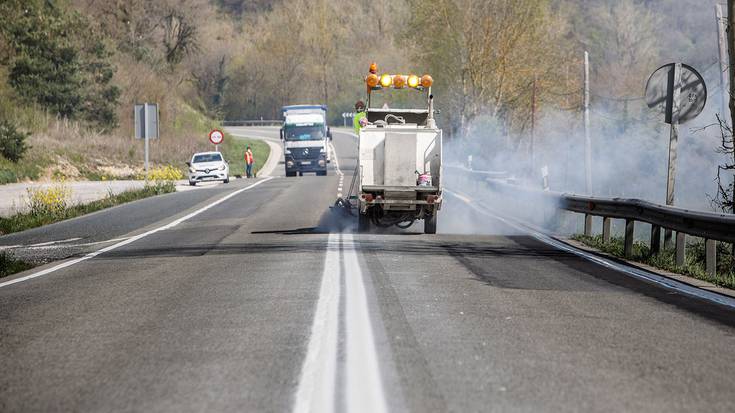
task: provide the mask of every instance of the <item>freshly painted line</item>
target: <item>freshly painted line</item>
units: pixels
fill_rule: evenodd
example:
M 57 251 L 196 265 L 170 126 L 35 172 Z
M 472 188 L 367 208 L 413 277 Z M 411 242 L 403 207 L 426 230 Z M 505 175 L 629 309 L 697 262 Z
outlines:
M 303 364 L 295 401 L 293 409 L 293 413 L 319 412 L 330 413 L 335 411 L 336 370 L 339 320 L 340 286 L 340 234 L 333 233 L 329 235 L 324 267 L 317 306 L 312 325 L 306 357 Z
M 170 229 L 185 221 L 194 217 L 209 209 L 222 203 L 235 196 L 270 180 L 274 178 L 270 177 L 264 179 L 249 186 L 235 191 L 193 212 L 170 223 L 138 235 L 129 238 L 123 241 L 90 253 L 82 257 L 61 263 L 55 266 L 21 277 L 1 283 L 0 288 L 39 277 L 43 276 L 93 258 L 99 255 L 116 249 L 158 232 Z
M 352 412 L 379 413 L 388 411 L 384 394 L 374 337 L 370 317 L 363 277 L 359 264 L 352 234 L 343 234 L 343 251 L 345 270 L 345 301 L 346 312 L 345 316 L 346 334 L 346 389 L 345 398 L 347 405 L 347 411 Z
M 698 288 L 694 286 L 666 277 L 630 266 L 622 264 L 600 257 L 557 240 L 551 237 L 512 220 L 498 215 L 484 208 L 480 208 L 468 198 L 445 188 L 447 193 L 461 200 L 476 211 L 505 223 L 521 231 L 529 234 L 538 240 L 559 249 L 573 254 L 608 268 L 621 272 L 638 279 L 655 284 L 667 289 L 729 307 L 735 309 L 735 299 L 719 294 Z

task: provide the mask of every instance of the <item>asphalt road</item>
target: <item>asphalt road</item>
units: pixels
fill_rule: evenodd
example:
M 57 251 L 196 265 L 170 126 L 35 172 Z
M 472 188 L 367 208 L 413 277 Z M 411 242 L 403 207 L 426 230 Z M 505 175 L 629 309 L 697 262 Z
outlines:
M 122 239 L 101 244 L 109 249 L 93 257 L 77 251 L 62 269 L 56 262 L 0 282 L 0 411 L 416 411 L 735 411 L 735 311 L 655 286 L 549 246 L 499 221 L 480 214 L 456 198 L 448 197 L 440 219 L 438 236 L 426 236 L 417 230 L 354 234 L 355 220 L 329 210 L 338 192 L 341 175 L 330 169 L 329 176 L 251 180 L 145 200 L 31 232 L 0 238 L 0 244 L 80 237 L 90 240 Z M 356 160 L 355 138 L 336 132 L 334 141 L 344 187 L 349 185 Z

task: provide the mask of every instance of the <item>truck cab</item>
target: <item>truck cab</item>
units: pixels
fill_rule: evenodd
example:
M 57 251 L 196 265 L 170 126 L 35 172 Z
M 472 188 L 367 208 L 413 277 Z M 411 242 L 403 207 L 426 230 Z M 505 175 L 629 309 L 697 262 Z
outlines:
M 284 149 L 285 174 L 289 177 L 313 172 L 317 175 L 323 176 L 327 174 L 327 165 L 330 161 L 329 140 L 331 140 L 331 133 L 326 121 L 326 106 L 320 105 L 294 105 L 283 107 L 284 122 L 280 134 Z
M 428 234 L 436 233 L 438 214 L 442 204 L 442 131 L 435 124 L 431 86 L 433 79 L 427 75 L 420 78 L 414 75 L 392 75 L 372 73 L 366 78 L 368 89 L 366 125 L 359 130 L 359 141 L 358 230 L 367 231 L 371 226 L 408 228 L 417 220 L 424 220 L 424 232 Z M 385 92 L 414 93 L 423 107 L 393 108 L 385 101 L 382 106 L 374 94 Z

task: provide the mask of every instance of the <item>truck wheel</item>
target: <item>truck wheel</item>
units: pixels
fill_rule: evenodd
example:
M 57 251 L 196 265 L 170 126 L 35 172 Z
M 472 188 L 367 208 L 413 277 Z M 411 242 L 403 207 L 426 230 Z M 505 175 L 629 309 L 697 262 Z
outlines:
M 424 233 L 427 234 L 436 234 L 437 223 L 438 217 L 437 218 L 438 213 L 436 210 L 431 217 L 428 217 L 424 219 Z
M 366 232 L 369 230 L 370 224 L 370 220 L 367 214 L 358 213 L 358 232 Z
M 296 172 L 288 172 L 288 170 L 286 173 L 286 177 L 292 177 L 296 176 Z
M 315 174 L 318 176 L 325 176 L 327 175 L 327 171 L 319 171 Z
M 196 186 L 196 182 L 194 181 L 189 181 L 189 185 L 192 186 Z

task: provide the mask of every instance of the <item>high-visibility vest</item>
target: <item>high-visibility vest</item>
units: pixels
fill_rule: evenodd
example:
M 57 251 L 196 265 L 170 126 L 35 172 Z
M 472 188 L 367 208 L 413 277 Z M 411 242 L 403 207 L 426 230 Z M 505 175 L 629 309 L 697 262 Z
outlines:
M 361 127 L 360 123 L 360 119 L 364 118 L 367 116 L 366 112 L 359 112 L 357 113 L 356 113 L 353 119 L 353 126 L 356 134 L 360 135 L 359 134 Z
M 245 160 L 246 164 L 253 164 L 254 162 L 254 158 L 252 153 L 246 151 L 245 154 Z

